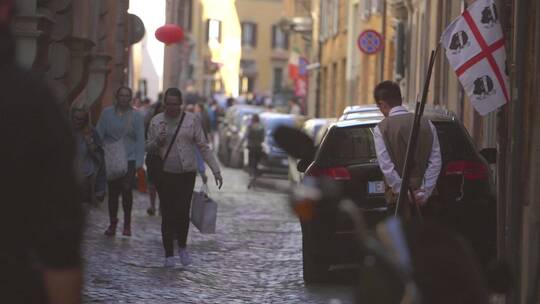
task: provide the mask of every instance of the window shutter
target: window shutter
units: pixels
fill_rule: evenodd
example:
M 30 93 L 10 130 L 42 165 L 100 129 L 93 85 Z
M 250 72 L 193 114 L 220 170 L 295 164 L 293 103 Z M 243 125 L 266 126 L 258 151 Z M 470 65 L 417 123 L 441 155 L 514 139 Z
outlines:
M 287 50 L 289 49 L 289 35 L 288 33 L 284 33 L 283 38 L 284 36 L 284 49 Z
M 275 49 L 276 47 L 276 25 L 273 25 L 272 28 L 272 49 Z
M 207 19 L 206 22 L 206 40 L 207 44 L 209 42 L 210 34 L 210 19 Z
M 253 44 L 251 45 L 255 48 L 257 45 L 257 25 L 256 23 L 252 23 L 253 28 L 252 29 L 253 36 L 252 39 Z
M 220 42 L 221 44 L 222 40 L 222 24 L 221 20 L 219 21 L 218 22 L 219 27 L 218 42 Z

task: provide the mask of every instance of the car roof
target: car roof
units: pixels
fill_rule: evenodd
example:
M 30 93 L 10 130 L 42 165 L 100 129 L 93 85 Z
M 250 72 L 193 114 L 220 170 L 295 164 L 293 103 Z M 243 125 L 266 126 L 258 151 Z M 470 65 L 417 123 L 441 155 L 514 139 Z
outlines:
M 297 117 L 297 115 L 284 113 L 272 112 L 264 112 L 260 114 L 261 119 L 262 118 L 269 119 L 293 119 Z
M 264 111 L 264 109 L 263 107 L 248 105 L 235 105 L 234 107 L 233 105 L 232 111 L 236 112 L 236 115 L 242 115 L 247 114 L 260 113 Z
M 442 109 L 429 107 L 424 110 L 424 117 L 432 121 L 437 122 L 447 122 L 458 121 L 455 115 L 449 111 Z M 368 117 L 346 120 L 339 121 L 331 125 L 335 127 L 341 128 L 358 126 L 371 125 L 377 124 L 384 119 L 384 116 L 375 117 L 371 117 L 367 116 Z M 411 109 L 412 109 L 411 105 L 405 105 L 412 113 Z
M 355 112 L 362 112 L 379 111 L 378 107 L 374 104 L 368 104 L 366 105 L 360 105 L 348 106 L 344 109 L 343 114 L 347 114 Z

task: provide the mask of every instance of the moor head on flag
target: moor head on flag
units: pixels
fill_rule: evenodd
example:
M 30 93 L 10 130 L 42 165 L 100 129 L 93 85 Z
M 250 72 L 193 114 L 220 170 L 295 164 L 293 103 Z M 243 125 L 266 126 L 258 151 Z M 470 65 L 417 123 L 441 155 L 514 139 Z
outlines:
M 482 14 L 481 23 L 487 28 L 493 27 L 498 22 L 498 18 L 497 9 L 495 4 L 491 4 L 490 6 L 486 6 L 482 11 Z
M 459 31 L 454 34 L 453 34 L 450 45 L 449 44 L 449 49 L 452 50 L 454 55 L 459 53 L 460 51 L 469 46 L 470 46 L 470 40 L 468 34 L 464 31 Z
M 474 88 L 473 93 L 475 97 L 479 100 L 485 99 L 487 97 L 496 93 L 494 86 L 493 80 L 489 76 L 485 75 L 481 77 L 480 77 L 475 80 L 474 81 Z

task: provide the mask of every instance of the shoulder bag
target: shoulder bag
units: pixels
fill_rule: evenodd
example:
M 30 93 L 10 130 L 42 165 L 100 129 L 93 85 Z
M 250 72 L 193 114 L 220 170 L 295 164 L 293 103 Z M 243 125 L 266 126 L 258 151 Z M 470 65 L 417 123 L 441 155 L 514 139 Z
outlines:
M 124 127 L 124 131 L 120 139 L 116 141 L 111 143 L 107 143 L 103 145 L 105 160 L 106 176 L 108 181 L 116 180 L 126 175 L 128 170 L 128 164 L 127 155 L 124 143 L 124 138 L 128 131 L 129 127 L 132 123 L 132 117 L 133 113 L 130 113 L 129 118 L 127 122 Z

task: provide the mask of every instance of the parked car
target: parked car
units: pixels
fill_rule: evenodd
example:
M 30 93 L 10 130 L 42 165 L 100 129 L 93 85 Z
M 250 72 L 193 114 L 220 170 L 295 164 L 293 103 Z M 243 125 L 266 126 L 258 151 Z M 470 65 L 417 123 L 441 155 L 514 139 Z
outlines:
M 493 183 L 486 159 L 493 163 L 493 149 L 487 149 L 477 152 L 471 139 L 463 125 L 451 115 L 443 112 L 426 111 L 425 116 L 432 121 L 436 128 L 440 143 L 442 158 L 442 168 L 436 188 L 437 193 L 428 204 L 430 214 L 456 231 L 469 241 L 484 269 L 496 255 L 496 204 Z M 384 117 L 338 121 L 330 126 L 320 145 L 315 151 L 313 159 L 302 159 L 297 168 L 307 176 L 319 177 L 324 176 L 334 180 L 342 186 L 346 196 L 363 210 L 368 227 L 372 228 L 388 214 L 384 196 L 385 186 L 382 173 L 378 165 L 372 134 L 373 129 Z M 311 220 L 301 220 L 303 243 L 303 274 L 306 283 L 315 283 L 324 281 L 332 269 L 348 266 L 358 266 L 359 254 L 355 244 L 352 222 L 343 212 L 339 211 L 336 204 L 325 204 L 316 208 L 316 212 Z
M 305 117 L 296 115 L 271 112 L 263 112 L 260 116 L 261 121 L 265 128 L 265 139 L 262 146 L 263 150 L 263 156 L 260 161 L 259 168 L 261 172 L 268 172 L 280 174 L 287 174 L 289 165 L 288 156 L 276 143 L 273 137 L 273 133 L 278 127 L 283 125 L 288 126 L 301 127 Z M 244 167 L 248 167 L 249 154 L 245 143 L 243 147 L 243 151 Z
M 305 121 L 301 129 L 307 135 L 314 141 L 316 146 L 321 142 L 322 137 L 328 128 L 332 123 L 337 120 L 334 118 L 316 118 Z M 291 183 L 295 184 L 299 183 L 302 177 L 303 173 L 299 172 L 297 169 L 298 162 L 299 160 L 290 156 L 289 157 L 289 171 L 288 176 Z
M 381 116 L 382 114 L 376 105 L 356 105 L 354 106 L 349 106 L 345 108 L 342 115 L 339 119 L 340 121 L 343 120 L 370 118 Z
M 263 112 L 265 108 L 261 107 L 248 105 L 235 105 L 228 109 L 222 122 L 221 123 L 218 134 L 219 136 L 218 157 L 223 165 L 227 166 L 234 165 L 239 166 L 236 162 L 231 164 L 231 152 L 238 143 L 239 141 L 239 136 L 238 134 L 241 129 L 244 117 L 250 115 Z

